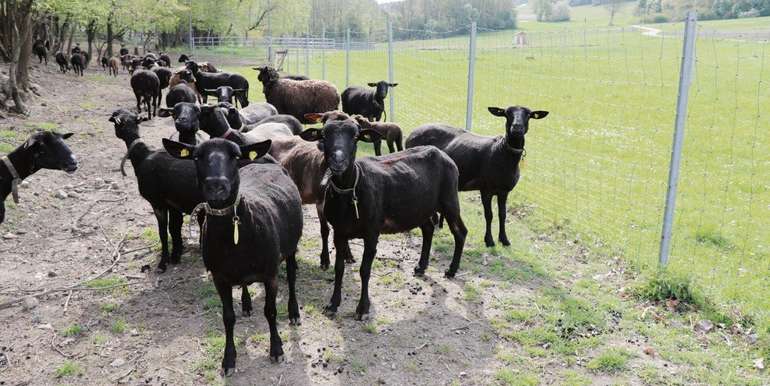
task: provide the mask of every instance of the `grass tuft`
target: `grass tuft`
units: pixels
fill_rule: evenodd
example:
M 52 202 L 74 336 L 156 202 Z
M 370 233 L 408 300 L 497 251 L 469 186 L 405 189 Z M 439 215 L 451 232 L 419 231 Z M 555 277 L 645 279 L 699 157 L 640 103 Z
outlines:
M 73 337 L 81 335 L 83 332 L 83 327 L 78 324 L 74 323 L 76 324 L 72 324 L 65 329 L 61 332 L 61 335 L 65 337 Z
M 66 360 L 55 370 L 55 378 L 61 378 L 82 375 L 82 370 L 78 364 L 72 361 Z
M 616 373 L 625 370 L 628 362 L 632 355 L 632 354 L 625 350 L 617 348 L 610 348 L 590 361 L 587 366 L 590 370 L 598 372 L 609 373 Z

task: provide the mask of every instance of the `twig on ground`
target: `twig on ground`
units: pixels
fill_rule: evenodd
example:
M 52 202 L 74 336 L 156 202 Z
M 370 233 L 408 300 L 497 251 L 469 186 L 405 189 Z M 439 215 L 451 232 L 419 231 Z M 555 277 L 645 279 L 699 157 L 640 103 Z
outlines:
M 415 348 L 415 351 L 419 350 L 427 346 L 428 344 L 428 342 L 424 342 L 423 344 Z
M 39 293 L 20 297 L 1 303 L 0 304 L 0 310 L 10 307 L 22 302 L 28 298 L 36 298 L 53 293 L 74 290 L 72 291 L 92 289 L 88 287 L 82 287 L 84 283 L 86 283 L 101 278 L 112 270 L 118 263 L 121 257 L 120 248 L 125 241 L 128 232 L 126 232 L 116 246 L 111 256 L 115 256 L 111 265 L 100 273 L 92 277 L 80 281 L 67 287 L 48 290 L 43 291 Z M 117 286 L 129 285 L 125 283 Z
M 135 369 L 133 366 L 132 368 L 127 371 L 127 372 L 120 376 L 114 379 L 113 382 L 117 382 L 131 374 Z
M 69 292 L 63 308 L 63 314 L 66 314 L 70 300 L 73 294 L 73 292 L 71 289 Z
M 55 351 L 64 357 L 69 359 L 73 357 L 73 355 L 65 353 L 59 349 L 56 345 L 55 338 L 56 340 L 56 331 L 52 331 L 52 336 L 51 340 L 50 345 Z

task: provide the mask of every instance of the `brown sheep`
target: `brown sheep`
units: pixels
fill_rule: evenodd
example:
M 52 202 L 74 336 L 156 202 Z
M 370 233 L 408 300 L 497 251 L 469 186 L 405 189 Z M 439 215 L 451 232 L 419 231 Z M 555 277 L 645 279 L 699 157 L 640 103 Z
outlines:
M 403 150 L 402 130 L 399 126 L 393 123 L 379 122 L 371 122 L 361 115 L 353 115 L 352 117 L 362 129 L 372 129 L 378 132 L 386 142 L 390 153 Z M 381 155 L 381 140 L 379 139 L 374 142 L 374 149 L 377 156 Z
M 108 61 L 107 65 L 109 72 L 109 74 L 114 76 L 117 77 L 119 69 L 121 62 L 119 58 L 115 57 L 111 57 Z
M 259 72 L 258 80 L 263 83 L 263 92 L 266 98 L 267 102 L 275 106 L 279 113 L 293 116 L 304 123 L 313 123 L 304 116 L 310 113 L 322 113 L 338 109 L 340 98 L 339 94 L 335 86 L 327 81 L 319 80 L 304 80 L 300 81 L 289 79 L 283 79 L 276 70 L 270 67 L 255 67 Z
M 190 87 L 195 93 L 197 97 L 199 104 L 202 100 L 202 96 L 198 90 L 196 83 L 196 80 L 190 71 L 183 67 L 176 70 L 173 74 L 169 81 L 169 89 L 179 84 L 183 81 L 186 81 L 188 87 Z

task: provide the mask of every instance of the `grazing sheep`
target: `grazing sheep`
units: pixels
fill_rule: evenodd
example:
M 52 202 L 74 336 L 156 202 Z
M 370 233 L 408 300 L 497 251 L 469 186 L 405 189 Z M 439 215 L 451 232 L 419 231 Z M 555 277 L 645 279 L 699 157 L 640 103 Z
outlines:
M 65 54 L 64 53 L 60 51 L 55 54 L 55 60 L 58 65 L 60 70 L 63 74 L 66 73 L 69 68 L 69 65 Z
M 178 60 L 179 63 L 187 63 L 185 62 L 190 61 L 190 57 L 189 56 L 185 54 L 181 54 Z
M 351 116 L 359 125 L 363 129 L 372 129 L 378 132 L 386 142 L 390 153 L 403 150 L 402 131 L 400 127 L 394 123 L 378 122 L 371 122 L 366 118 L 360 115 Z M 374 149 L 377 156 L 381 155 L 381 140 L 377 139 L 374 143 Z
M 385 111 L 384 106 L 384 100 L 387 95 L 389 88 L 397 87 L 398 83 L 389 83 L 385 81 L 381 81 L 374 83 L 368 83 L 368 86 L 374 87 L 374 90 L 356 86 L 350 87 L 343 91 L 342 96 L 342 110 L 351 115 L 356 114 L 361 115 L 372 121 L 380 121 L 382 116 Z
M 161 98 L 160 87 L 160 82 L 157 75 L 153 72 L 148 70 L 138 70 L 131 76 L 130 83 L 137 101 L 137 112 L 141 114 L 141 102 L 145 104 L 148 113 L 148 117 L 151 119 L 156 112 Z
M 190 213 L 203 199 L 197 188 L 195 168 L 191 162 L 178 160 L 164 152 L 151 150 L 139 137 L 139 123 L 147 119 L 140 119 L 137 114 L 120 108 L 111 114 L 109 121 L 114 123 L 115 135 L 126 143 L 127 151 L 124 159 L 130 160 L 136 176 L 140 195 L 152 206 L 157 222 L 162 251 L 160 261 L 157 268 L 157 272 L 165 272 L 169 263 L 178 264 L 183 251 L 183 242 L 181 234 L 184 213 Z M 172 240 L 172 249 L 169 255 L 168 240 L 169 232 Z
M 202 71 L 199 65 L 193 61 L 188 61 L 185 65 L 193 74 L 196 78 L 200 92 L 203 98 L 203 103 L 206 103 L 209 95 L 215 95 L 206 91 L 208 90 L 215 90 L 220 86 L 228 86 L 240 91 L 235 92 L 235 98 L 242 108 L 249 106 L 248 95 L 249 84 L 245 77 L 238 74 L 223 73 L 215 73 Z
M 162 52 L 159 55 L 159 62 L 162 62 L 164 67 L 170 67 L 171 65 L 171 60 L 169 55 Z
M 487 108 L 494 116 L 506 117 L 505 136 L 489 137 L 477 135 L 463 130 L 440 124 L 429 124 L 421 126 L 414 130 L 406 140 L 406 148 L 427 145 L 432 145 L 442 150 L 452 158 L 459 170 L 459 191 L 480 191 L 486 223 L 485 244 L 490 247 L 495 245 L 491 230 L 492 214 L 491 201 L 493 196 L 497 196 L 499 219 L 499 241 L 505 246 L 510 245 L 505 228 L 507 196 L 519 181 L 520 175 L 519 163 L 525 153 L 524 145 L 530 119 L 542 119 L 548 115 L 548 111 L 533 111 L 528 108 L 519 106 L 512 106 L 505 109 L 494 107 Z
M 261 120 L 256 123 L 258 125 L 265 123 L 274 122 L 285 124 L 291 131 L 294 135 L 298 135 L 304 128 L 301 122 L 293 116 L 284 114 L 277 114 L 265 118 Z
M 328 184 L 324 195 L 323 212 L 334 229 L 334 242 L 337 249 L 346 248 L 347 241 L 354 238 L 363 238 L 364 248 L 360 271 L 362 290 L 355 317 L 360 320 L 369 310 L 368 282 L 380 234 L 405 232 L 418 227 L 422 230 L 423 241 L 420 259 L 414 270 L 416 275 L 422 275 L 427 268 L 434 229 L 433 218 L 436 213 L 441 213 L 446 219 L 455 242 L 453 258 L 449 268 L 445 273 L 445 277 L 454 277 L 459 266 L 467 230 L 461 218 L 457 188 L 458 172 L 454 162 L 444 153 L 432 146 L 419 147 L 381 157 L 366 157 L 356 161 L 357 141 L 372 142 L 380 136 L 375 130 L 361 128 L 351 119 L 343 121 L 328 121 L 322 129 L 310 128 L 299 135 L 304 140 L 317 141 L 322 149 L 328 169 Z M 337 254 L 335 264 L 335 276 L 334 291 L 326 311 L 335 314 L 341 301 L 341 290 L 344 271 L 344 262 L 341 255 Z
M 60 134 L 47 131 L 39 131 L 30 135 L 24 143 L 5 156 L 1 157 L 0 166 L 0 225 L 5 219 L 5 200 L 10 193 L 15 203 L 19 203 L 18 186 L 21 181 L 41 169 L 63 170 L 69 174 L 74 173 L 78 166 L 75 156 L 63 141 L 73 135 L 72 133 Z
M 288 309 L 290 324 L 297 325 L 301 322 L 296 293 L 296 254 L 303 223 L 301 201 L 296 187 L 279 164 L 251 164 L 239 168 L 239 160 L 255 160 L 268 152 L 270 141 L 240 146 L 224 139 L 212 139 L 198 146 L 193 146 L 163 139 L 164 146 L 169 154 L 184 160 L 193 159 L 197 170 L 198 191 L 206 200 L 200 207 L 205 218 L 201 231 L 201 248 L 205 267 L 210 271 L 222 303 L 222 317 L 225 328 L 225 345 L 222 367 L 225 376 L 230 376 L 234 372 L 237 356 L 234 341 L 235 314 L 233 308 L 232 286 L 247 285 L 254 282 L 263 282 L 265 290 L 265 303 L 264 314 L 269 324 L 270 338 L 270 359 L 278 361 L 283 354 L 282 342 L 278 332 L 276 318 L 276 303 L 278 268 L 282 260 L 286 259 L 286 274 L 289 288 Z M 242 303 L 243 312 L 247 315 L 252 311 L 250 298 Z M 242 292 L 242 299 L 248 296 L 248 292 Z
M 80 53 L 75 53 L 71 55 L 70 60 L 71 65 L 76 75 L 84 76 L 83 72 L 85 67 L 84 62 L 84 56 Z
M 110 58 L 107 65 L 109 70 L 109 73 L 114 76 L 117 77 L 119 69 L 120 64 L 120 60 L 116 57 L 111 57 L 113 58 Z
M 297 81 L 289 79 L 281 79 L 277 71 L 270 67 L 255 67 L 259 72 L 258 80 L 263 83 L 263 91 L 267 102 L 275 106 L 279 113 L 291 115 L 303 123 L 311 123 L 305 119 L 305 114 L 330 111 L 338 108 L 340 101 L 340 97 L 335 86 L 324 80 L 307 80 Z
M 33 53 L 38 57 L 39 61 L 39 63 L 43 63 L 44 60 L 46 65 L 47 65 L 47 61 L 48 51 L 45 45 L 40 41 L 36 41 L 34 45 L 33 46 Z

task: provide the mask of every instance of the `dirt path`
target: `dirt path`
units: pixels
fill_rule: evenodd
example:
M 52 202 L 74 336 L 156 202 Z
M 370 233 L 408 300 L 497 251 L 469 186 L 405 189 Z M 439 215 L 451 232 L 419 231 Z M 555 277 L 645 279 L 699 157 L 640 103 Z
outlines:
M 272 365 L 267 356 L 267 324 L 259 311 L 246 319 L 236 309 L 237 372 L 227 383 L 237 385 L 373 384 L 424 385 L 512 383 L 638 383 L 667 379 L 701 382 L 702 366 L 678 362 L 665 338 L 669 319 L 682 325 L 681 335 L 694 340 L 676 341 L 676 353 L 686 349 L 698 353 L 724 349 L 724 342 L 707 337 L 695 339 L 683 316 L 673 315 L 658 307 L 629 300 L 623 291 L 631 279 L 618 259 L 600 259 L 591 255 L 580 239 L 555 229 L 535 231 L 521 221 L 532 208 L 513 208 L 510 235 L 515 245 L 504 249 L 481 248 L 478 198 L 467 194 L 463 203 L 471 233 L 458 279 L 443 279 L 451 244 L 447 229 L 437 232 L 431 266 L 424 279 L 411 277 L 422 239 L 415 233 L 382 237 L 371 285 L 373 313 L 365 323 L 352 319 L 360 287 L 356 264 L 347 271 L 339 315 L 331 320 L 320 312 L 331 294 L 333 273 L 318 270 L 319 239 L 315 211 L 306 208 L 305 232 L 301 244 L 298 288 L 303 324 L 290 328 L 286 314 L 287 288 L 282 284 L 279 296 L 279 329 L 284 338 L 285 362 Z M 44 170 L 29 178 L 18 206 L 9 208 L 7 221 L 0 228 L 0 302 L 28 294 L 68 286 L 115 266 L 107 276 L 87 285 L 112 289 L 55 293 L 21 305 L 0 310 L 0 385 L 94 384 L 132 384 L 174 385 L 223 383 L 218 374 L 223 346 L 219 300 L 199 258 L 199 253 L 185 226 L 187 251 L 182 264 L 161 275 L 141 272 L 141 267 L 158 263 L 156 224 L 149 205 L 139 197 L 130 164 L 123 179 L 117 169 L 126 146 L 116 138 L 108 118 L 113 109 L 134 107 L 126 73 L 112 79 L 92 67 L 85 78 L 56 74 L 51 66 L 33 72 L 47 96 L 34 102 L 30 118 L 0 121 L 0 134 L 17 145 L 35 127 L 76 132 L 69 142 L 79 158 L 81 168 L 73 175 Z M 159 147 L 161 138 L 174 132 L 170 120 L 156 119 L 141 126 L 147 142 Z M 628 354 L 621 367 L 591 369 L 592 361 L 615 349 Z M 736 361 L 745 361 L 749 354 L 739 350 L 737 356 L 710 366 L 734 374 Z M 254 308 L 258 311 L 263 303 L 261 286 L 252 285 Z M 354 256 L 362 254 L 360 242 L 352 243 Z M 647 348 L 662 355 L 650 358 Z M 754 376 L 743 368 L 738 375 Z M 68 198 L 55 197 L 61 190 Z

